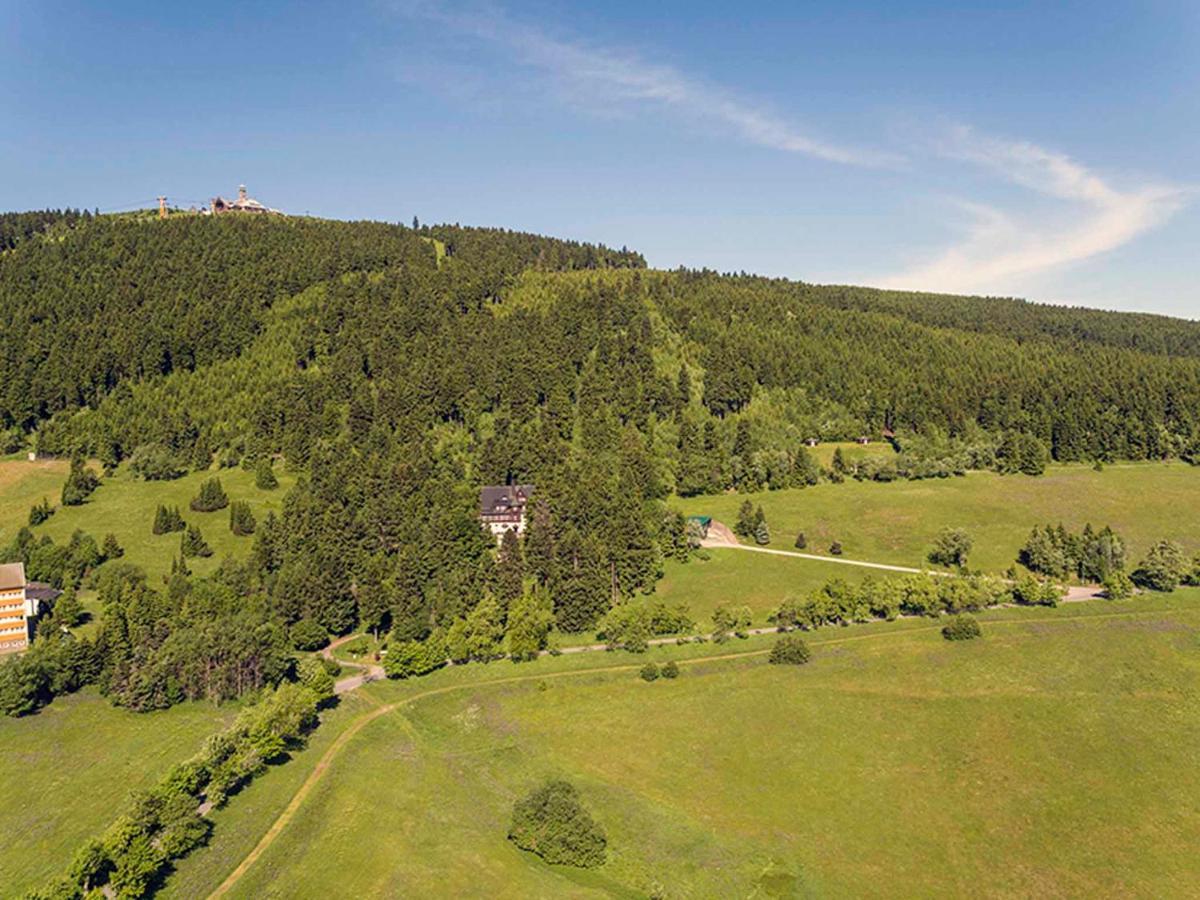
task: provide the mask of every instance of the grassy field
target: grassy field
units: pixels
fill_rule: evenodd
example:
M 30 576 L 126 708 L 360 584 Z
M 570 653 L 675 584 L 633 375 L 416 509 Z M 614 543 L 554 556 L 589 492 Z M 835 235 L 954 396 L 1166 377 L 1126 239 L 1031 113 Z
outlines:
M 618 653 L 448 670 L 417 682 L 372 686 L 380 701 L 459 684 L 375 719 L 348 741 L 288 824 L 232 891 L 233 897 L 410 896 L 759 896 L 1183 896 L 1200 880 L 1197 747 L 1200 743 L 1200 591 L 1114 604 L 1090 603 L 1050 610 L 998 610 L 983 614 L 984 640 L 958 645 L 940 640 L 936 624 L 910 621 L 825 630 L 812 636 L 814 663 L 801 669 L 768 667 L 759 652 L 772 639 L 652 650 L 656 659 L 744 651 L 736 660 L 686 662 L 679 680 L 643 684 Z M 550 775 L 572 779 L 609 835 L 610 862 L 592 873 L 549 867 L 504 840 L 512 801 Z M 187 863 L 193 878 L 176 895 L 202 895 L 229 872 L 239 857 L 208 848 Z M 493 673 L 532 675 L 517 684 L 470 684 Z M 555 678 L 553 672 L 599 664 L 627 667 Z
M 1175 463 L 1111 466 L 1099 472 L 1086 467 L 1054 466 L 1043 477 L 1003 476 L 980 471 L 960 478 L 911 482 L 823 484 L 811 488 L 745 495 L 729 494 L 679 499 L 678 504 L 687 514 L 710 515 L 733 527 L 739 505 L 747 498 L 764 508 L 774 548 L 791 549 L 798 532 L 806 533 L 809 553 L 826 553 L 834 540 L 842 541 L 845 557 L 920 567 L 938 531 L 947 526 L 965 528 L 974 538 L 975 548 L 970 558 L 971 566 L 999 573 L 1015 563 L 1017 554 L 1034 524 L 1061 523 L 1078 530 L 1089 521 L 1098 528 L 1108 523 L 1124 537 L 1135 560 L 1154 541 L 1165 537 L 1180 541 L 1190 552 L 1200 552 L 1200 534 L 1195 517 L 1184 512 L 1200 508 L 1200 467 Z
M 891 444 L 880 441 L 874 441 L 867 445 L 860 445 L 855 442 L 833 442 L 821 443 L 816 446 L 807 449 L 820 465 L 827 469 L 831 467 L 835 451 L 840 448 L 846 463 L 854 463 L 869 458 L 881 457 L 890 458 L 895 456 L 895 452 Z
M 218 730 L 236 712 L 233 706 L 217 708 L 207 704 L 186 704 L 161 712 L 142 714 L 116 709 L 92 688 L 57 699 L 37 715 L 18 719 L 0 718 L 0 830 L 10 838 L 0 843 L 0 896 L 18 896 L 66 868 L 80 845 L 114 820 L 131 790 L 150 787 L 166 770 L 199 750 L 206 736 Z
M 189 565 L 196 574 L 210 573 L 226 555 L 245 556 L 252 546 L 253 537 L 237 537 L 229 531 L 229 508 L 209 513 L 193 513 L 187 506 L 205 479 L 218 476 L 230 500 L 247 500 L 256 518 L 261 522 L 269 510 L 279 512 L 284 496 L 295 478 L 277 465 L 279 487 L 269 492 L 255 488 L 253 473 L 237 468 L 190 474 L 177 480 L 164 482 L 141 482 L 122 470 L 113 478 L 105 479 L 86 504 L 76 507 L 60 507 L 48 521 L 34 530 L 36 534 L 48 534 L 57 541 L 65 542 L 76 528 L 92 534 L 99 543 L 107 532 L 113 532 L 126 552 L 125 560 L 143 567 L 153 583 L 169 572 L 171 561 L 178 554 L 179 533 L 156 536 L 152 534 L 153 516 L 158 505 L 178 506 L 187 522 L 197 524 L 215 553 L 211 558 L 190 560 Z M 8 461 L 0 463 L 0 545 L 7 543 L 13 533 L 27 523 L 28 509 L 44 495 L 57 504 L 67 464 Z
M 649 601 L 661 600 L 672 605 L 682 603 L 688 606 L 700 630 L 711 628 L 711 614 L 718 605 L 748 605 L 755 614 L 755 623 L 765 625 L 767 617 L 789 593 L 801 597 L 837 577 L 855 585 L 870 573 L 880 577 L 886 573 L 850 566 L 739 551 L 735 549 L 712 549 L 707 551 L 708 559 L 694 559 L 685 564 L 667 562 L 666 572 Z

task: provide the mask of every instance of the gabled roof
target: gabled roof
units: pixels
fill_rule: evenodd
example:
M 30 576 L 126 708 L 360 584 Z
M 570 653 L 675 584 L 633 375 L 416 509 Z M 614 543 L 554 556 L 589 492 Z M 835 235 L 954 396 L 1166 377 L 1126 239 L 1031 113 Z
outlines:
M 481 514 L 502 513 L 514 508 L 519 509 L 525 506 L 534 489 L 534 485 L 530 484 L 517 485 L 484 486 L 480 491 L 480 508 Z
M 25 578 L 24 563 L 0 564 L 0 590 L 9 590 L 17 588 L 24 588 L 26 583 Z

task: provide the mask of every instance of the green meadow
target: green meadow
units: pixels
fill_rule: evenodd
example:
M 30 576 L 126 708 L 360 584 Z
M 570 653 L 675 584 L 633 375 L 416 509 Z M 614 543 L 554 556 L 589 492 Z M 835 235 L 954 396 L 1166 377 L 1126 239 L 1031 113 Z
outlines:
M 152 786 L 171 766 L 198 752 L 207 736 L 221 729 L 237 710 L 234 705 L 218 708 L 208 704 L 185 704 L 157 713 L 136 713 L 114 707 L 91 687 L 76 694 L 60 697 L 36 715 L 15 719 L 0 717 L 0 828 L 9 838 L 0 843 L 0 896 L 11 897 L 37 887 L 69 865 L 80 844 L 102 831 L 122 809 L 131 791 Z
M 679 679 L 645 684 L 635 675 L 641 657 L 601 653 L 447 670 L 416 682 L 372 685 L 369 696 L 383 702 L 416 698 L 368 723 L 347 740 L 290 819 L 227 895 L 233 897 L 415 896 L 744 897 L 937 895 L 1155 897 L 1188 895 L 1199 880 L 1200 772 L 1194 751 L 1200 740 L 1200 590 L 1113 604 L 1091 603 L 1045 610 L 995 610 L 981 615 L 984 639 L 957 645 L 941 640 L 936 622 L 904 621 L 823 630 L 809 636 L 815 658 L 805 667 L 769 667 L 761 653 L 774 638 L 652 649 L 648 659 L 684 659 Z M 546 865 L 504 839 L 513 801 L 550 776 L 570 779 L 609 835 L 609 862 L 589 872 Z M 214 845 L 195 854 L 166 886 L 173 896 L 199 896 L 217 885 L 242 857 Z M 264 778 L 264 804 L 282 812 L 289 795 L 271 796 Z M 261 835 L 272 817 L 256 805 Z
M 709 515 L 733 527 L 741 503 L 747 499 L 763 508 L 771 534 L 771 548 L 792 549 L 798 532 L 804 532 L 810 553 L 827 554 L 833 541 L 841 541 L 846 558 L 920 567 L 937 533 L 944 527 L 964 527 L 974 538 L 975 548 L 969 559 L 971 567 L 1000 573 L 1016 562 L 1017 555 L 1034 524 L 1060 523 L 1077 530 L 1090 521 L 1096 528 L 1108 524 L 1124 537 L 1134 560 L 1155 541 L 1166 537 L 1181 542 L 1190 552 L 1200 552 L 1200 539 L 1195 512 L 1200 506 L 1200 468 L 1179 463 L 1112 465 L 1099 472 L 1084 466 L 1051 466 L 1043 477 L 1002 476 L 989 472 L 973 472 L 963 477 L 921 481 L 824 483 L 813 487 L 749 494 L 728 494 L 682 498 L 675 502 L 689 515 Z
M 157 505 L 178 506 L 186 522 L 198 525 L 214 552 L 211 558 L 189 560 L 189 567 L 199 576 L 213 571 L 225 556 L 245 557 L 252 547 L 253 536 L 234 536 L 229 528 L 229 509 L 197 514 L 188 507 L 204 480 L 218 476 L 230 501 L 246 500 L 260 523 L 269 511 L 280 512 L 283 498 L 295 479 L 281 464 L 276 467 L 279 487 L 266 492 L 255 487 L 253 473 L 239 468 L 194 472 L 174 481 L 141 481 L 122 469 L 113 477 L 105 479 L 85 504 L 75 507 L 59 507 L 48 521 L 33 530 L 37 535 L 47 534 L 59 542 L 66 542 L 77 528 L 91 534 L 98 542 L 111 531 L 125 550 L 124 560 L 143 567 L 154 584 L 170 571 L 170 564 L 179 551 L 180 534 L 153 535 L 152 527 Z M 0 544 L 7 543 L 14 532 L 27 523 L 29 507 L 45 496 L 56 505 L 66 473 L 66 463 L 33 463 L 12 460 L 0 463 Z

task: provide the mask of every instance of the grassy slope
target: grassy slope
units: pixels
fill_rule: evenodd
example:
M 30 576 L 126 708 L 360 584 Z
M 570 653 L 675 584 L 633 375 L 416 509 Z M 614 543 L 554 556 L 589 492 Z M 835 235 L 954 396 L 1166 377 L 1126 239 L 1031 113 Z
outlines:
M 161 712 L 140 714 L 114 708 L 91 688 L 74 695 L 59 698 L 37 715 L 19 719 L 0 718 L 0 832 L 11 838 L 0 843 L 1 895 L 12 897 L 39 886 L 48 878 L 65 869 L 81 843 L 104 828 L 117 815 L 130 791 L 151 786 L 168 768 L 198 751 L 204 740 L 235 713 L 234 707 L 217 708 L 207 704 L 186 704 Z
M 82 529 L 101 541 L 106 533 L 113 532 L 126 552 L 125 560 L 145 568 L 153 584 L 169 572 L 171 561 L 178 552 L 180 534 L 152 535 L 153 516 L 159 503 L 179 507 L 186 522 L 198 524 L 215 554 L 211 558 L 191 560 L 188 564 L 197 575 L 211 572 L 225 555 L 247 556 L 254 538 L 234 536 L 229 530 L 229 508 L 209 513 L 192 513 L 187 506 L 205 479 L 218 476 L 230 500 L 247 500 L 259 522 L 271 509 L 279 513 L 285 493 L 296 480 L 280 466 L 276 466 L 280 486 L 271 492 L 255 488 L 253 473 L 237 468 L 191 474 L 171 482 L 146 482 L 135 479 L 123 470 L 111 479 L 105 479 L 89 501 L 80 507 L 60 507 L 46 523 L 33 530 L 38 534 L 48 534 L 58 542 L 66 542 L 75 529 Z M 50 501 L 56 504 L 65 473 L 33 468 L 42 464 L 12 462 L 0 464 L 0 473 L 17 468 L 13 488 L 0 487 L 0 535 L 6 543 L 8 536 L 27 522 L 28 507 L 49 490 Z M 31 471 L 20 475 L 20 467 L 26 467 Z
M 811 488 L 746 495 L 731 494 L 685 498 L 677 502 L 686 513 L 711 515 L 733 527 L 739 505 L 746 499 L 763 506 L 775 548 L 791 549 L 798 531 L 805 531 L 810 552 L 825 553 L 834 539 L 842 541 L 846 557 L 920 567 L 938 531 L 947 526 L 967 528 L 976 542 L 970 565 L 999 573 L 1013 564 L 1033 525 L 1052 521 L 1077 530 L 1089 521 L 1098 527 L 1109 524 L 1125 538 L 1135 559 L 1160 537 L 1179 540 L 1190 552 L 1200 551 L 1200 538 L 1193 518 L 1185 513 L 1200 506 L 1200 468 L 1177 463 L 1108 467 L 1100 473 L 1084 467 L 1054 466 L 1041 478 L 974 473 L 962 478 L 916 482 L 823 484 Z
M 66 478 L 69 467 L 67 461 L 47 460 L 30 463 L 22 456 L 0 459 L 0 547 L 7 545 L 17 531 L 28 522 L 29 509 L 45 497 L 54 505 L 58 504 L 62 486 Z
M 629 671 L 515 685 L 485 686 L 429 698 L 371 724 L 352 740 L 280 838 L 239 884 L 233 897 L 430 895 L 497 896 L 643 895 L 658 885 L 670 896 L 913 895 L 980 893 L 986 895 L 1172 896 L 1187 893 L 1200 877 L 1200 810 L 1189 800 L 1200 792 L 1194 748 L 1200 735 L 1195 697 L 1200 686 L 1200 591 L 1122 603 L 986 613 L 984 641 L 956 646 L 940 640 L 935 626 L 910 621 L 822 631 L 811 638 L 818 654 L 807 668 L 782 670 L 765 665 L 761 657 L 685 666 L 679 681 L 643 684 Z M 610 834 L 610 864 L 594 874 L 553 869 L 514 849 L 504 838 L 512 800 L 550 774 L 572 778 Z M 523 674 L 581 663 L 564 657 L 518 668 Z M 653 651 L 658 658 L 714 651 L 690 646 Z M 422 681 L 427 686 L 468 674 L 453 670 Z M 231 866 L 227 859 L 210 865 L 217 882 Z M 413 689 L 391 684 L 378 687 L 381 697 Z M 735 650 L 767 645 L 764 639 L 732 645 Z

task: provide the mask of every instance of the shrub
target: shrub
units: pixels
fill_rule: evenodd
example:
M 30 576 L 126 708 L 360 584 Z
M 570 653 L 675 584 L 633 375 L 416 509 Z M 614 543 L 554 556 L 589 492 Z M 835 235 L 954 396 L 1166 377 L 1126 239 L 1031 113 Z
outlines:
M 328 636 L 324 628 L 312 619 L 301 619 L 292 625 L 290 629 L 290 635 L 293 646 L 298 650 L 305 651 L 317 650 L 327 645 L 329 641 Z
M 797 635 L 785 635 L 778 638 L 771 651 L 767 661 L 772 664 L 781 664 L 798 665 L 806 663 L 810 660 L 811 654 L 806 642 Z
M 799 532 L 794 543 L 795 548 L 802 550 L 807 548 L 807 542 L 806 537 L 804 532 Z
M 928 554 L 928 558 L 931 563 L 948 567 L 961 567 L 966 565 L 968 556 L 973 546 L 973 541 L 969 534 L 962 529 L 944 528 L 937 536 L 934 546 Z
M 660 674 L 658 666 L 652 662 L 647 662 L 640 670 L 639 675 L 641 679 L 647 682 L 651 682 L 657 680 Z
M 334 696 L 335 681 L 334 677 L 326 668 L 322 659 L 318 657 L 310 657 L 303 660 L 298 667 L 298 679 L 301 684 L 313 692 L 319 700 L 324 701 Z
M 835 541 L 831 544 L 829 552 L 835 556 L 840 556 L 843 552 L 843 547 L 840 541 Z
M 384 669 L 389 678 L 404 678 L 422 676 L 446 665 L 448 661 L 446 645 L 442 637 L 435 635 L 424 641 L 402 641 L 391 646 L 384 661 Z
M 679 673 L 679 667 L 675 661 L 671 660 L 664 664 L 661 669 L 661 676 L 666 679 L 674 679 L 678 677 Z
M 270 459 L 266 458 L 262 458 L 257 463 L 255 467 L 255 486 L 260 489 L 265 490 L 272 490 L 278 487 L 278 481 L 273 471 Z
M 969 615 L 956 615 L 951 617 L 942 629 L 942 634 L 945 639 L 951 641 L 957 641 L 974 639 L 982 636 L 981 628 L 977 620 Z
M 576 789 L 565 781 L 550 781 L 515 804 L 508 837 L 519 848 L 535 853 L 549 863 L 588 868 L 603 865 L 606 857 L 606 834 L 581 803 Z
M 1152 590 L 1168 592 L 1173 591 L 1191 574 L 1189 565 L 1185 559 L 1182 549 L 1178 544 L 1172 541 L 1163 540 L 1154 544 L 1133 574 L 1132 579 L 1136 585 Z
M 219 478 L 212 478 L 205 481 L 201 486 L 198 494 L 190 503 L 190 508 L 197 512 L 211 512 L 225 508 L 229 503 L 228 498 L 224 491 Z
M 136 447 L 130 458 L 130 469 L 133 474 L 148 481 L 159 480 L 174 480 L 185 474 L 186 468 L 167 447 L 160 444 L 147 444 Z
M 30 510 L 28 520 L 29 526 L 34 527 L 43 523 L 49 519 L 54 513 L 54 509 L 49 503 L 47 499 L 43 498 L 41 503 L 34 505 Z
M 230 506 L 230 528 L 232 533 L 239 536 L 246 536 L 255 533 L 257 523 L 248 503 L 244 501 L 235 501 Z
M 1121 571 L 1112 571 L 1104 578 L 1102 585 L 1104 596 L 1111 600 L 1122 600 L 1132 598 L 1135 588 L 1132 579 L 1125 573 Z

